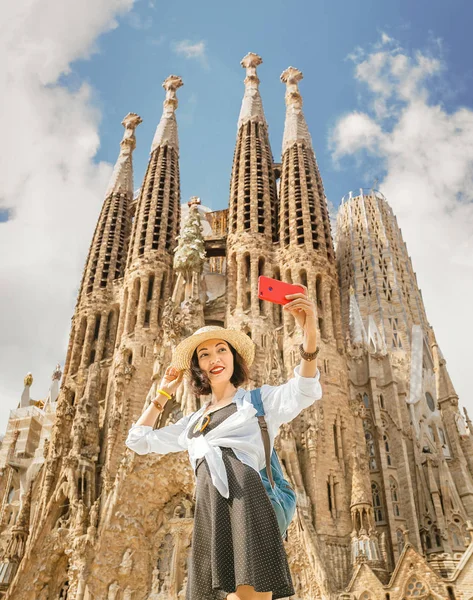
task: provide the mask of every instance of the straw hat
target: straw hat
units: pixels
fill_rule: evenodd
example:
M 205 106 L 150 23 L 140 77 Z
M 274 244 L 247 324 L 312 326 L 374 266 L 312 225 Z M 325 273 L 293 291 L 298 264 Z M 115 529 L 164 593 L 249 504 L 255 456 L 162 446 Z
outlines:
M 232 329 L 228 329 L 218 326 L 206 326 L 199 329 L 178 344 L 174 351 L 172 361 L 172 365 L 179 370 L 190 369 L 192 356 L 195 350 L 202 342 L 212 339 L 221 339 L 227 341 L 232 345 L 248 366 L 252 364 L 255 353 L 255 344 L 246 334 L 241 331 Z

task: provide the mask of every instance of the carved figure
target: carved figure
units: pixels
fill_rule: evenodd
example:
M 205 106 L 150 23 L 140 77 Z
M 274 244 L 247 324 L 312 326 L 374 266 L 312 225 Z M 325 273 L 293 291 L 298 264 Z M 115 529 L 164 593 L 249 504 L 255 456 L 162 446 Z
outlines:
M 132 557 L 134 553 L 131 548 L 127 548 L 124 553 L 120 565 L 119 574 L 126 576 L 130 575 L 133 565 L 133 561 Z
M 110 584 L 108 591 L 107 600 L 116 600 L 120 587 L 117 581 L 115 581 Z

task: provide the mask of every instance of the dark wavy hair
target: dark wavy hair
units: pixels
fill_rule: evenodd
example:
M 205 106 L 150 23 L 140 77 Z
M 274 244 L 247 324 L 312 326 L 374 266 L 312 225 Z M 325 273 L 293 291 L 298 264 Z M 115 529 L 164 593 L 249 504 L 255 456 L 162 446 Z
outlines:
M 200 368 L 198 363 L 197 348 L 192 355 L 190 370 L 191 378 L 191 385 L 193 392 L 197 395 L 208 395 L 212 392 L 209 378 L 207 376 Z M 237 388 L 249 380 L 249 369 L 241 356 L 229 342 L 226 342 L 233 355 L 234 361 L 234 370 L 230 382 Z

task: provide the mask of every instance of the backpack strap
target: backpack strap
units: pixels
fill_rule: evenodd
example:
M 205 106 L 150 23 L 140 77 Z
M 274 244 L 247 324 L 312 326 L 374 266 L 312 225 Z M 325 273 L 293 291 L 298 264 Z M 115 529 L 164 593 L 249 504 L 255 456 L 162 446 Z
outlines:
M 257 413 L 256 414 L 261 433 L 265 454 L 266 464 L 266 472 L 272 488 L 276 487 L 275 486 L 274 480 L 272 475 L 270 449 L 270 439 L 266 421 L 264 407 L 262 402 L 260 388 L 258 388 L 250 391 L 252 405 L 256 408 Z

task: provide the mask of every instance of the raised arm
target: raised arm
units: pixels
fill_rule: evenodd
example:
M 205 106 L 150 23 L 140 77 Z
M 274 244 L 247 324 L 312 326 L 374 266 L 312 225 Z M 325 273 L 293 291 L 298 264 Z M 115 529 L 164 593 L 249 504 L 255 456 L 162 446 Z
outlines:
M 302 285 L 305 291 L 285 296 L 289 301 L 283 308 L 293 315 L 296 322 L 303 330 L 304 334 L 301 351 L 302 362 L 294 370 L 294 376 L 286 383 L 279 386 L 263 385 L 261 389 L 262 399 L 269 422 L 277 429 L 283 423 L 290 422 L 303 410 L 322 397 L 322 391 L 320 383 L 320 373 L 317 367 L 317 344 L 316 311 L 314 302 L 308 298 L 307 287 Z
M 302 367 L 299 365 L 294 368 L 294 377 L 290 379 L 284 384 L 277 386 L 263 385 L 261 388 L 261 395 L 266 415 L 266 420 L 277 430 L 282 423 L 287 423 L 291 421 L 304 409 L 311 405 L 322 397 L 322 389 L 320 383 L 320 373 L 318 369 L 314 377 L 308 377 L 301 375 Z
M 180 445 L 178 441 L 181 434 L 185 429 L 192 415 L 187 415 L 175 423 L 171 424 L 160 429 L 154 430 L 152 426 L 144 425 L 140 425 L 133 423 L 128 433 L 128 436 L 125 442 L 126 446 L 138 454 L 142 455 L 150 453 L 165 454 L 175 452 L 179 452 L 188 448 L 184 445 Z
M 183 373 L 172 367 L 168 367 L 165 372 L 158 390 L 158 396 L 152 400 L 136 423 L 133 423 L 129 431 L 125 444 L 129 448 L 141 455 L 151 453 L 165 454 L 172 452 L 178 452 L 187 448 L 178 444 L 178 438 L 185 428 L 189 420 L 190 416 L 186 416 L 175 423 L 155 431 L 152 426 L 155 422 L 160 410 L 163 410 L 167 400 L 167 396 L 171 396 L 178 388 L 182 380 Z

